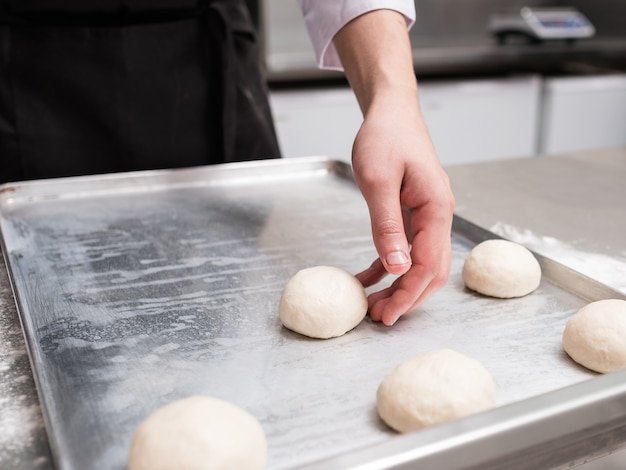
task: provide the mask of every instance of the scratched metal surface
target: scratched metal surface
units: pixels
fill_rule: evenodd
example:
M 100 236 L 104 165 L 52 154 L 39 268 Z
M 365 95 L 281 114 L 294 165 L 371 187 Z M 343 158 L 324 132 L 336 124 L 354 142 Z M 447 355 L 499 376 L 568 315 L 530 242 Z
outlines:
M 197 169 L 39 182 L 5 189 L 0 200 L 2 238 L 55 462 L 61 469 L 124 468 L 131 436 L 141 420 L 159 406 L 187 395 L 202 394 L 228 399 L 258 417 L 270 443 L 268 468 L 290 468 L 391 439 L 395 434 L 377 419 L 374 393 L 382 377 L 399 362 L 429 349 L 450 347 L 482 361 L 495 378 L 499 404 L 507 404 L 592 378 L 596 375 L 573 364 L 562 351 L 560 338 L 566 319 L 587 302 L 544 279 L 537 292 L 519 299 L 501 300 L 485 298 L 465 290 L 460 276 L 463 260 L 473 245 L 460 233 L 453 234 L 453 260 L 450 282 L 425 304 L 390 329 L 367 320 L 343 337 L 327 340 L 310 340 L 281 328 L 276 310 L 283 285 L 299 268 L 327 264 L 358 272 L 374 259 L 366 207 L 345 165 L 320 158 L 239 164 Z

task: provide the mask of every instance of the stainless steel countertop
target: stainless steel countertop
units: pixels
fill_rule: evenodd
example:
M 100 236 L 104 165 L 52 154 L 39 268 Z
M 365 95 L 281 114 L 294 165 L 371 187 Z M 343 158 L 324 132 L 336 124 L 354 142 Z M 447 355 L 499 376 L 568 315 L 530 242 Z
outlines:
M 545 157 L 541 156 L 467 165 L 452 166 L 447 169 L 457 201 L 456 212 L 459 216 L 503 237 L 523 244 L 531 249 L 620 291 L 626 294 L 626 166 L 626 149 L 618 148 Z
M 6 269 L 3 262 L 0 268 L 0 468 L 13 470 L 44 469 L 52 468 L 51 457 L 39 402 L 20 324 Z
M 626 199 L 626 148 L 559 156 L 544 156 L 509 161 L 457 166 L 448 168 L 457 201 L 457 213 L 468 220 L 503 236 L 525 244 L 535 251 L 565 264 L 624 292 L 626 288 L 623 284 L 626 271 L 626 240 L 619 237 L 626 233 L 625 203 Z M 51 460 L 35 387 L 6 271 L 0 268 L 0 468 L 52 468 Z M 593 468 L 620 468 L 608 458 L 606 466 L 593 466 Z M 620 461 L 623 456 L 622 452 L 615 457 Z M 605 454 L 613 449 L 605 448 Z

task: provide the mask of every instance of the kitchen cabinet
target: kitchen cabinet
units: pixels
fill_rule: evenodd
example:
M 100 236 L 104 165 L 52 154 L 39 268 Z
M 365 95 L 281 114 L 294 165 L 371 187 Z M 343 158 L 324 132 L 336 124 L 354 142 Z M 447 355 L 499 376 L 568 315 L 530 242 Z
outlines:
M 445 165 L 521 157 L 535 154 L 538 128 L 537 119 L 540 102 L 541 81 L 540 76 L 534 76 L 492 79 L 452 81 L 448 82 L 426 82 L 420 85 L 420 99 L 423 114 L 441 161 Z
M 362 116 L 354 94 L 347 86 L 337 88 L 314 88 L 271 92 L 270 98 L 277 135 L 282 154 L 286 157 L 294 157 L 316 155 L 323 155 L 350 162 L 352 143 L 362 121 Z
M 605 147 L 615 147 L 626 146 L 626 74 L 610 74 L 606 75 L 567 77 L 554 77 L 544 79 L 544 90 L 542 104 L 542 129 L 539 147 L 540 153 L 558 153 L 587 150 Z
M 420 82 L 420 101 L 423 113 L 440 159 L 445 165 L 535 155 L 538 136 L 537 118 L 540 104 L 541 80 L 538 75 L 490 79 L 478 79 Z M 346 161 L 350 160 L 352 142 L 361 124 L 362 118 L 356 99 L 348 87 L 290 90 L 273 90 L 270 97 L 280 146 L 284 156 L 325 155 Z

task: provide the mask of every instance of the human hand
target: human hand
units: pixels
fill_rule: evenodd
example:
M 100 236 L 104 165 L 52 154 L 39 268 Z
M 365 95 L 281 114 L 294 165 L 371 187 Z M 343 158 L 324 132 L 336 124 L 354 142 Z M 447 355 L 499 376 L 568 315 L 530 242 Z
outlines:
M 454 207 L 454 199 L 447 176 L 441 167 L 420 113 L 416 95 L 413 103 L 407 102 L 405 94 L 388 95 L 372 101 L 354 144 L 352 158 L 355 179 L 367 203 L 370 213 L 373 239 L 379 256 L 370 266 L 356 276 L 365 287 L 373 286 L 388 274 L 399 275 L 389 287 L 369 295 L 368 302 L 370 317 L 387 325 L 393 325 L 399 317 L 415 308 L 446 283 L 449 275 L 451 259 L 451 243 L 450 236 Z
M 370 317 L 387 325 L 393 325 L 399 317 L 418 306 L 447 281 L 451 260 L 451 243 L 450 236 L 454 207 L 454 200 L 448 178 L 439 163 L 419 109 L 417 86 L 406 19 L 403 15 L 390 9 L 376 9 L 352 19 L 335 35 L 333 42 L 341 60 L 348 80 L 356 96 L 364 116 L 364 121 L 355 140 L 352 154 L 353 174 L 369 208 L 373 238 L 379 257 L 370 267 L 356 276 L 366 288 L 378 282 L 387 274 L 400 276 L 387 288 L 369 295 L 368 302 Z

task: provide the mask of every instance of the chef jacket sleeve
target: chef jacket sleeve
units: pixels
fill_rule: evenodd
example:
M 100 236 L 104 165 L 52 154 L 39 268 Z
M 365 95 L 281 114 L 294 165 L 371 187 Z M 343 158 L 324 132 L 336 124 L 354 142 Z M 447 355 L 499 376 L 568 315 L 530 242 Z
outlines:
M 332 42 L 333 37 L 343 26 L 353 19 L 367 12 L 378 9 L 389 9 L 397 11 L 404 15 L 407 23 L 407 28 L 411 27 L 415 20 L 415 5 L 414 0 L 298 0 L 309 35 L 316 55 L 318 66 L 324 69 L 342 70 L 343 68 L 337 52 Z

